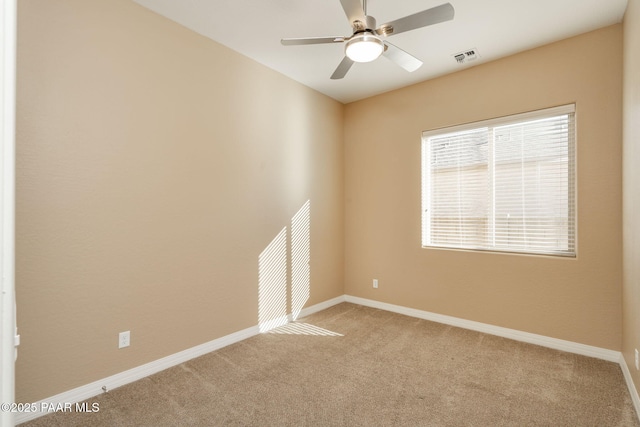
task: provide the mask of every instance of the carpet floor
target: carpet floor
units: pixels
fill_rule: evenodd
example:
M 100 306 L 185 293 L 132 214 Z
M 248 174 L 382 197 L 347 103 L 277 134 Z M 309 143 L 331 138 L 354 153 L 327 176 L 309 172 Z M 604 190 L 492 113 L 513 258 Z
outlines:
M 26 427 L 51 426 L 640 426 L 619 365 L 613 363 L 348 303 L 343 303 L 280 328 L 269 331 L 87 400 L 87 404 L 99 403 L 99 411 L 91 413 L 55 413 L 21 424 Z

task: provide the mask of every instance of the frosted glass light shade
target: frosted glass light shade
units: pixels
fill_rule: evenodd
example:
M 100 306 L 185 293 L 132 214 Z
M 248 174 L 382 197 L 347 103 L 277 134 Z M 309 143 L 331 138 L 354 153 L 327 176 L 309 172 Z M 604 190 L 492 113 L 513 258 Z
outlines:
M 346 42 L 345 51 L 346 56 L 355 62 L 370 62 L 378 58 L 384 52 L 384 44 L 378 37 L 368 34 L 358 34 Z

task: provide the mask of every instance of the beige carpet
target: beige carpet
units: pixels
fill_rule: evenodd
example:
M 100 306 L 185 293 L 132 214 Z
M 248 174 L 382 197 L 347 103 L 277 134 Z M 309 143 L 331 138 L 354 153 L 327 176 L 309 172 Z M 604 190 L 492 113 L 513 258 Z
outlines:
M 618 364 L 567 353 L 347 303 L 343 303 L 277 330 L 262 334 L 86 401 L 100 404 L 98 413 L 58 413 L 39 418 L 22 426 L 38 426 L 640 426 Z

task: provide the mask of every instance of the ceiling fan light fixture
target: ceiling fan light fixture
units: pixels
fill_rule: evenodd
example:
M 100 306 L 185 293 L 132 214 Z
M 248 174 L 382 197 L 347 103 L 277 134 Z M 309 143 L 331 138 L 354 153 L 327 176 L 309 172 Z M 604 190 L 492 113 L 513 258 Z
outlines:
M 380 38 L 370 34 L 357 34 L 347 41 L 345 47 L 345 53 L 348 58 L 355 62 L 370 62 L 378 58 L 384 52 L 384 44 Z

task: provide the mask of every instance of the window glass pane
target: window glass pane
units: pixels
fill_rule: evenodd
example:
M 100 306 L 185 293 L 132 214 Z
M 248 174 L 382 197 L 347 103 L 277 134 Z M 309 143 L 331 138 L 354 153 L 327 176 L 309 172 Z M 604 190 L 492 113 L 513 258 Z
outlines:
M 431 233 L 430 238 L 431 244 L 438 245 L 465 247 L 469 246 L 476 247 L 485 245 L 487 237 L 488 197 L 487 167 L 488 151 L 487 128 L 441 136 L 430 139 L 430 176 L 431 186 L 430 209 Z
M 494 180 L 495 190 L 495 247 L 502 248 L 539 251 L 568 249 L 568 196 L 569 192 L 568 171 L 568 115 L 494 128 L 495 164 Z
M 474 128 L 473 124 L 425 133 L 423 140 L 423 222 L 422 241 L 425 246 L 569 255 L 575 255 L 575 142 L 573 105 L 538 112 L 488 121 Z

